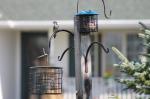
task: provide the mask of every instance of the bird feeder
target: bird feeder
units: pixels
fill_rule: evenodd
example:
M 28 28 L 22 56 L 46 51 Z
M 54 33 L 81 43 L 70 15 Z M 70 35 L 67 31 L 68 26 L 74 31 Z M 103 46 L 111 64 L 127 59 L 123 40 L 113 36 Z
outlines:
M 63 72 L 62 67 L 53 67 L 49 66 L 48 61 L 48 54 L 46 54 L 44 48 L 43 51 L 43 55 L 42 55 L 38 57 L 37 56 L 38 65 L 40 66 L 36 66 L 30 67 L 29 77 L 30 83 L 30 93 L 38 95 L 49 94 L 61 94 L 62 92 L 62 76 Z
M 98 30 L 98 15 L 95 11 L 89 10 L 87 11 L 82 11 L 77 14 L 76 13 L 77 28 L 80 33 L 84 35 L 89 34 L 91 32 L 97 32 Z
M 30 78 L 29 78 L 31 82 L 30 83 L 30 92 L 33 94 L 41 95 L 44 94 L 61 94 L 62 92 L 62 74 L 63 72 L 61 67 L 57 67 L 43 66 L 36 66 L 34 67 L 30 67 Z

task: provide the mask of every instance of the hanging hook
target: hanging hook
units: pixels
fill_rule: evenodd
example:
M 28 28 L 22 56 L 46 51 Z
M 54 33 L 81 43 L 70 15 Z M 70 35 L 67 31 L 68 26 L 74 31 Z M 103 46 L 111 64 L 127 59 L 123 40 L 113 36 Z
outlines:
M 91 48 L 94 44 L 97 44 L 102 47 L 102 49 L 106 52 L 104 53 L 109 53 L 109 49 L 104 47 L 100 42 L 92 42 L 88 48 L 86 53 L 85 60 L 85 64 L 87 64 L 87 60 L 88 54 Z M 86 70 L 88 71 L 87 68 Z
M 57 33 L 60 32 L 65 32 L 71 34 L 73 37 L 74 35 L 74 33 L 68 30 L 62 29 L 54 31 L 54 33 L 50 36 L 49 41 L 49 50 L 51 46 L 51 40 L 54 36 L 55 39 Z
M 68 50 L 71 50 L 75 48 L 70 47 L 65 50 L 64 51 L 61 56 L 58 56 L 58 61 L 61 61 L 63 57 Z
M 104 14 L 105 18 L 109 19 L 111 15 L 112 11 L 113 10 L 110 10 L 109 15 L 109 17 L 106 13 L 106 8 L 104 0 L 102 0 L 102 2 L 104 10 Z M 79 0 L 77 0 L 77 12 L 78 14 L 79 6 Z
M 112 11 L 113 10 L 110 10 L 109 15 L 109 17 L 106 13 L 106 9 L 104 0 L 102 0 L 104 11 L 105 18 L 109 19 L 111 15 Z
M 78 14 L 79 2 L 79 0 L 77 0 L 77 14 Z
M 97 44 L 102 47 L 105 52 L 105 53 L 109 53 L 109 49 L 107 47 L 107 49 L 99 42 L 92 42 L 89 46 L 86 53 L 85 60 L 85 72 L 88 73 L 87 61 L 89 61 L 87 59 L 89 51 L 90 51 L 91 47 L 95 44 Z

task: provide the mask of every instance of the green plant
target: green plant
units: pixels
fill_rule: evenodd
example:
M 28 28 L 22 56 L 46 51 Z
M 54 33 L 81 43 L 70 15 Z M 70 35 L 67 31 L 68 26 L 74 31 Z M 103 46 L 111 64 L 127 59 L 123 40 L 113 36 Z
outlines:
M 121 63 L 119 64 L 115 64 L 113 65 L 128 76 L 122 79 L 120 78 L 117 79 L 118 83 L 119 82 L 126 85 L 127 86 L 126 89 L 132 89 L 136 92 L 140 94 L 149 94 L 150 96 L 150 30 L 147 28 L 141 23 L 140 23 L 143 27 L 142 33 L 140 33 L 137 35 L 143 39 L 144 51 L 146 52 L 138 54 L 141 56 L 140 60 L 142 61 L 138 62 L 133 62 L 128 60 L 117 48 L 113 47 L 112 48 L 113 51 L 118 57 L 121 61 Z

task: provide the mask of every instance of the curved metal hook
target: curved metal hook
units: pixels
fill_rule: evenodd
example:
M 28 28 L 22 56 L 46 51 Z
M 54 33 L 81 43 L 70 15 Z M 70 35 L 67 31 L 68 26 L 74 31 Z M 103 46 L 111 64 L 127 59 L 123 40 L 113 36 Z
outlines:
M 85 59 L 85 63 L 87 63 L 87 60 L 88 54 L 91 48 L 94 44 L 97 44 L 102 47 L 105 52 L 105 53 L 109 53 L 109 49 L 107 47 L 107 49 L 99 42 L 92 42 L 88 48 L 86 54 Z
M 111 15 L 112 11 L 111 9 L 109 15 L 109 17 L 106 13 L 106 9 L 104 0 L 102 0 L 103 5 L 104 9 L 104 12 L 105 18 L 109 19 Z
M 61 56 L 58 56 L 58 61 L 61 61 L 63 57 L 68 50 L 75 49 L 71 47 L 70 47 L 65 50 L 64 51 Z
M 79 4 L 79 0 L 77 0 L 77 12 L 78 14 Z
M 94 44 L 97 44 L 102 47 L 105 52 L 105 53 L 109 53 L 109 49 L 107 47 L 107 49 L 99 42 L 92 42 L 88 48 L 86 53 L 85 60 L 85 72 L 88 73 L 87 60 L 88 54 L 91 48 Z
M 113 10 L 110 10 L 109 15 L 109 17 L 106 13 L 106 8 L 104 0 L 102 0 L 102 2 L 104 10 L 104 14 L 105 18 L 109 19 L 111 15 L 112 11 Z M 77 0 L 77 12 L 78 14 L 79 6 L 79 0 Z
M 74 35 L 74 33 L 68 30 L 62 29 L 55 31 L 54 32 L 50 37 L 49 40 L 49 50 L 51 46 L 51 40 L 54 36 L 55 39 L 57 33 L 60 32 L 65 32 L 71 34 L 73 37 Z

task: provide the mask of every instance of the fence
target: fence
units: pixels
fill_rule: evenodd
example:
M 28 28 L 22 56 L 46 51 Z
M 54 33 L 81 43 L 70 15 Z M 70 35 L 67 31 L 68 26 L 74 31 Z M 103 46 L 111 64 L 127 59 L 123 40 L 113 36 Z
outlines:
M 125 86 L 121 84 L 118 83 L 112 79 L 105 80 L 101 78 L 93 78 L 92 81 L 92 95 L 93 99 L 150 99 L 150 96 L 146 95 L 139 95 L 135 93 L 131 90 L 124 90 L 122 89 L 126 87 Z M 75 79 L 73 78 L 64 78 L 63 84 L 64 94 L 64 99 L 76 99 L 76 95 L 75 91 L 76 93 L 75 86 Z

